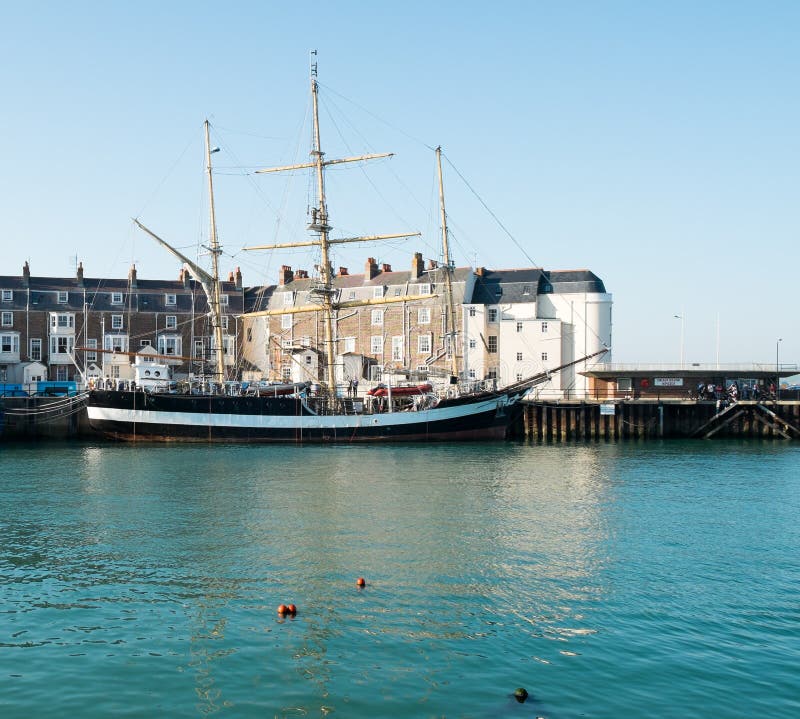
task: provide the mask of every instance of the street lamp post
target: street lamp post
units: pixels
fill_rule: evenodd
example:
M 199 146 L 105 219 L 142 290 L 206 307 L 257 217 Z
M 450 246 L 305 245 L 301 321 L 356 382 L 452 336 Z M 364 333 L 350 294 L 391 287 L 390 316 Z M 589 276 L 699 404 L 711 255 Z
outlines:
M 776 381 L 775 388 L 776 386 L 775 396 L 777 402 L 779 399 L 780 390 L 779 367 L 779 348 L 782 338 L 778 338 L 776 342 Z
M 675 315 L 673 317 L 681 320 L 680 350 L 680 366 L 682 370 L 684 367 L 684 331 L 685 327 L 684 320 L 684 314 L 683 311 L 681 315 Z

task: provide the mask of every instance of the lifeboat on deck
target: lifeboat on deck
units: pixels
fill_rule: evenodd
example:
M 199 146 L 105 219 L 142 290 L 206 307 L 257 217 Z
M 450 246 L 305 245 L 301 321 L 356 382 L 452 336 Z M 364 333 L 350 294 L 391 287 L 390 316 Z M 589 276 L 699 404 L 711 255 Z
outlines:
M 432 384 L 421 384 L 414 386 L 394 386 L 389 388 L 384 385 L 379 385 L 367 392 L 367 396 L 382 397 L 388 397 L 390 390 L 392 397 L 421 395 L 432 391 Z

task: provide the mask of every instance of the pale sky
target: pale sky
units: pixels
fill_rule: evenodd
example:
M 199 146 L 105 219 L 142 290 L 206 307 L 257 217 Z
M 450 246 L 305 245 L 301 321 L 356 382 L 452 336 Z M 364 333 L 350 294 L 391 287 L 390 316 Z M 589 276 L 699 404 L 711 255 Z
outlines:
M 297 252 L 267 255 L 241 252 L 246 245 L 303 238 L 308 178 L 253 175 L 251 170 L 308 159 L 308 50 L 318 49 L 323 146 L 329 158 L 373 152 L 394 152 L 396 157 L 329 173 L 329 206 L 335 236 L 420 230 L 423 238 L 338 250 L 333 261 L 360 273 L 367 255 L 404 269 L 415 249 L 436 258 L 440 249 L 433 146 L 444 148 L 447 207 L 456 264 L 495 267 L 590 268 L 614 295 L 614 360 L 678 362 L 683 315 L 686 362 L 716 361 L 718 320 L 720 362 L 775 362 L 778 337 L 781 363 L 800 362 L 796 278 L 800 262 L 800 2 L 347 2 L 138 2 L 2 3 L 0 130 L 6 147 L 1 178 L 3 248 L 1 274 L 19 275 L 26 259 L 34 275 L 72 276 L 77 256 L 89 276 L 123 277 L 134 261 L 141 278 L 176 278 L 179 265 L 130 223 L 133 216 L 191 255 L 207 237 L 207 200 L 203 170 L 202 123 L 208 116 L 214 132 L 215 191 L 224 272 L 241 265 L 247 286 L 275 282 L 280 264 L 309 269 L 313 261 Z

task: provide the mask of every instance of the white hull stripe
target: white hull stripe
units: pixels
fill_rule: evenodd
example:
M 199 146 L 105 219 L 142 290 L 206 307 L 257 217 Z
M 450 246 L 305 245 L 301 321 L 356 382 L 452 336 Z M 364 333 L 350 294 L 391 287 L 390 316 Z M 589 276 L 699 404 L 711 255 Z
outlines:
M 493 410 L 509 403 L 504 395 L 483 402 L 417 411 L 361 415 L 323 415 L 319 416 L 263 415 L 245 415 L 216 413 L 156 411 L 87 406 L 89 420 L 144 424 L 148 424 L 290 430 L 295 429 L 307 430 L 320 429 L 357 429 L 363 427 L 375 427 L 400 426 L 436 422 L 470 416 Z

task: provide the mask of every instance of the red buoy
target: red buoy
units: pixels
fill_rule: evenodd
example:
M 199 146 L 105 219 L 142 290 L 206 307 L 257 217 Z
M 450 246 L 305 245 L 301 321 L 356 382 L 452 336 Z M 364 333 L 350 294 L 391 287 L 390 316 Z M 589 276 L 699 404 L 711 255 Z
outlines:
M 287 608 L 289 614 L 293 616 L 297 614 L 297 609 L 295 604 L 289 604 Z
M 363 577 L 359 577 L 356 582 L 357 586 L 362 587 L 366 586 L 366 582 L 364 578 Z
M 287 606 L 283 604 L 280 604 L 277 610 L 278 614 L 282 616 L 286 614 L 288 610 Z

